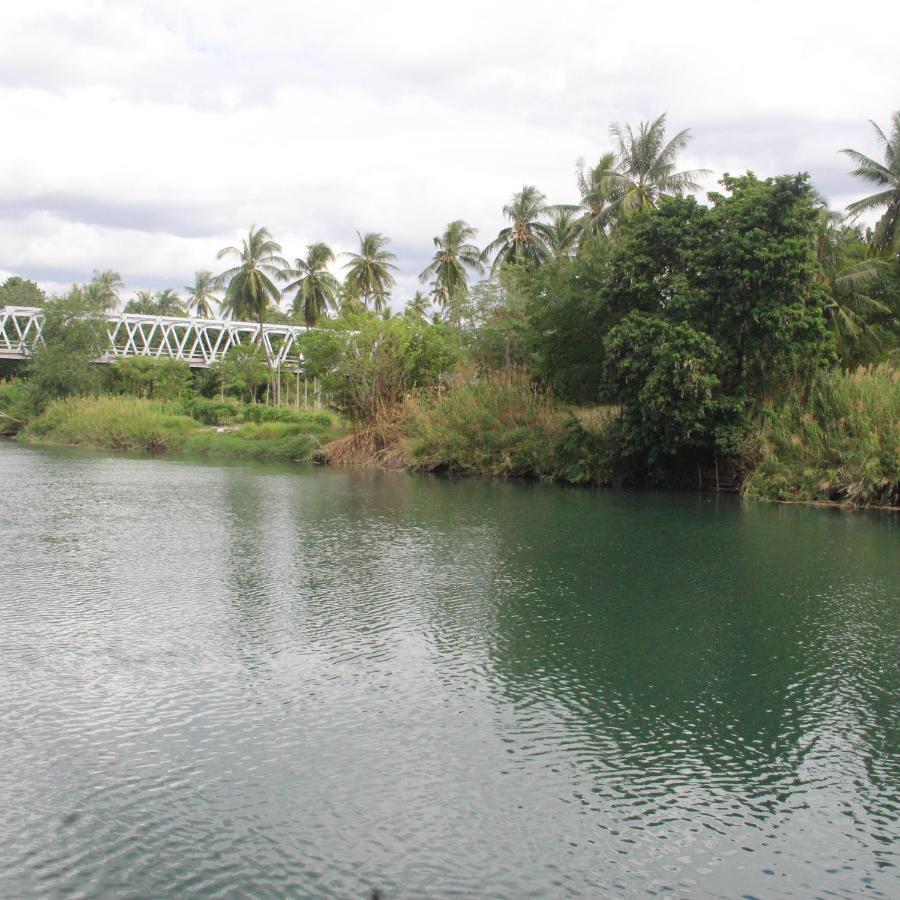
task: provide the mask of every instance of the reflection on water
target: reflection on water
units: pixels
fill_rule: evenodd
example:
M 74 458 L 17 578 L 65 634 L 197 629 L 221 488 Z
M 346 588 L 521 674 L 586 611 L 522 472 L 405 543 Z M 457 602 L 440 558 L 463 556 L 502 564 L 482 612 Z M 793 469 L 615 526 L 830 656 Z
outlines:
M 363 896 L 374 886 L 391 896 L 604 896 L 652 891 L 709 896 L 896 896 L 900 891 L 895 844 L 900 816 L 900 604 L 897 521 L 889 516 L 740 504 L 697 496 L 611 493 L 479 480 L 455 481 L 382 473 L 224 466 L 2 447 L 0 451 L 0 752 L 0 896 Z

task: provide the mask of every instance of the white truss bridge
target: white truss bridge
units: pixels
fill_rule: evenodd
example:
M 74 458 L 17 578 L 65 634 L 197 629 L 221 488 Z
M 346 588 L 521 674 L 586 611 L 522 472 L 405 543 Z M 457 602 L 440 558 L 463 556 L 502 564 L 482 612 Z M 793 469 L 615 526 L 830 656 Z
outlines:
M 139 356 L 186 361 L 191 367 L 205 368 L 218 361 L 233 347 L 252 344 L 257 341 L 260 327 L 258 323 L 234 321 L 121 313 L 107 314 L 108 348 L 99 361 L 112 362 L 119 358 Z M 0 308 L 0 359 L 21 359 L 30 357 L 34 347 L 42 341 L 43 310 L 39 308 L 7 306 Z M 308 330 L 305 326 L 264 324 L 262 328 L 262 344 L 272 369 L 288 368 L 297 369 L 303 360 L 296 340 Z

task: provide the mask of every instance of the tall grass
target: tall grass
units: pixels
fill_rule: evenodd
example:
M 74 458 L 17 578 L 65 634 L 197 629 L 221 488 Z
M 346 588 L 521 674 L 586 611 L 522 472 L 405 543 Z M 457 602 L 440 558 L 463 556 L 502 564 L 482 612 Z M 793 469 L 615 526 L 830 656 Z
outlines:
M 176 412 L 178 406 L 126 397 L 94 397 L 90 398 L 70 398 L 52 401 L 38 417 L 31 421 L 24 431 L 25 439 L 33 441 L 155 453 L 179 449 L 183 445 L 186 435 L 197 426 L 193 420 Z
M 442 469 L 480 474 L 551 478 L 577 482 L 608 482 L 612 477 L 603 437 L 613 416 L 609 411 L 601 411 L 579 418 L 544 391 L 537 389 L 525 371 L 491 373 L 479 379 L 457 384 L 435 400 L 421 399 L 409 404 L 406 417 L 407 451 L 412 467 L 424 470 Z
M 806 391 L 798 391 L 780 404 L 765 410 L 759 432 L 756 466 L 744 485 L 745 496 L 762 499 L 840 502 L 861 505 L 900 505 L 900 371 L 883 363 L 878 367 L 860 368 L 853 372 L 832 372 L 819 376 Z
M 314 457 L 323 441 L 340 432 L 338 423 L 327 413 L 278 410 L 279 414 L 245 415 L 247 407 L 208 403 L 193 405 L 176 402 L 166 403 L 122 396 L 70 398 L 50 402 L 42 413 L 28 424 L 23 433 L 27 441 L 154 453 L 173 452 L 258 460 L 304 461 Z M 204 419 L 231 421 L 230 425 L 219 429 L 207 426 L 183 413 L 187 408 Z

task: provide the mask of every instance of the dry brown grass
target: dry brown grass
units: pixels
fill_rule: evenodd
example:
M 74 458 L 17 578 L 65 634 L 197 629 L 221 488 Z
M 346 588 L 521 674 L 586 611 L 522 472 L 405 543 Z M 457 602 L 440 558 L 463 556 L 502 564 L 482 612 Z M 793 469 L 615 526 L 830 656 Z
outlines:
M 377 466 L 382 468 L 397 469 L 403 468 L 409 463 L 405 451 L 405 441 L 402 426 L 405 415 L 405 404 L 401 404 L 393 409 L 380 411 L 372 422 L 357 428 L 351 434 L 324 445 L 323 450 L 330 465 Z

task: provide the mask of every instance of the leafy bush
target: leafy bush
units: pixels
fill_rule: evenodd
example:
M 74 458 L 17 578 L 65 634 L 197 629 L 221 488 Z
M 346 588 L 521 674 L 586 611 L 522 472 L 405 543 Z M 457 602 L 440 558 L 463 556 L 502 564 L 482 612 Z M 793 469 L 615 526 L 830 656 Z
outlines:
M 242 409 L 241 405 L 233 401 L 218 401 L 199 396 L 192 396 L 182 401 L 181 408 L 184 414 L 204 424 L 211 425 L 221 425 L 233 422 L 239 417 Z
M 68 295 L 48 301 L 44 306 L 43 342 L 36 347 L 28 368 L 28 373 L 35 390 L 35 395 L 42 403 L 56 397 L 98 393 L 102 388 L 102 372 L 96 362 L 107 349 L 108 339 L 102 305 L 76 286 Z
M 163 400 L 179 399 L 190 391 L 192 378 L 189 366 L 186 362 L 179 360 L 138 356 L 119 359 L 109 370 L 110 387 L 115 392 L 148 399 Z
M 246 405 L 241 408 L 241 417 L 248 422 L 280 422 L 289 423 L 305 427 L 308 430 L 316 430 L 325 429 L 333 426 L 333 417 L 326 411 L 293 410 L 282 407 L 274 407 L 256 404 L 257 405 Z
M 369 422 L 401 402 L 407 394 L 419 388 L 437 385 L 453 368 L 459 357 L 459 334 L 448 326 L 431 325 L 406 317 L 395 317 L 389 320 L 362 318 L 354 322 L 353 330 L 325 324 L 321 328 L 303 335 L 301 343 L 307 377 L 317 377 L 321 382 L 332 406 L 356 422 Z
M 763 413 L 756 451 L 757 465 L 745 484 L 745 495 L 762 499 L 814 501 L 841 501 L 864 505 L 900 505 L 900 372 L 887 364 L 844 373 L 834 372 L 819 375 L 807 390 L 794 392 L 778 405 L 768 407 Z
M 34 391 L 29 382 L 18 380 L 0 384 L 0 434 L 13 434 L 19 431 L 37 412 L 37 402 Z

